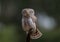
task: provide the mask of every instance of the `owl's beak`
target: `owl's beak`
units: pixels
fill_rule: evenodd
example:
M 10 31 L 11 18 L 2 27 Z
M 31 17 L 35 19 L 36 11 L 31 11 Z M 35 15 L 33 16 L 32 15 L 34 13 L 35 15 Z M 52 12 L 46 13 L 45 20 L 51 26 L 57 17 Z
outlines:
M 29 13 L 25 14 L 28 16 L 29 16 Z
M 30 17 L 29 13 L 27 12 L 23 15 L 26 17 Z
M 25 13 L 24 16 L 29 16 L 29 14 L 27 13 Z

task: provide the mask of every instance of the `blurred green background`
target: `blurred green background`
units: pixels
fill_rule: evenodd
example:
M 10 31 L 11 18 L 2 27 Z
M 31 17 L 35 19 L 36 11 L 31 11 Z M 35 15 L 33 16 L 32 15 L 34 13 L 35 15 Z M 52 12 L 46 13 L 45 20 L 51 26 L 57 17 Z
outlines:
M 44 27 L 41 27 L 39 26 L 42 33 L 43 33 L 42 37 L 36 40 L 32 40 L 31 42 L 60 42 L 60 0 L 0 0 L 0 42 L 25 42 L 26 38 L 26 34 L 25 33 L 22 29 L 21 22 L 22 17 L 21 13 L 22 9 L 27 8 L 33 8 L 36 12 L 37 17 L 39 16 L 37 14 L 41 12 L 43 12 L 41 13 L 45 12 L 47 16 L 52 17 L 54 18 L 56 22 L 54 23 L 56 23 L 54 28 L 53 26 L 54 29 L 52 30 L 45 30 Z M 45 28 L 46 28 L 46 27 L 45 26 Z M 42 28 L 44 29 L 41 29 Z

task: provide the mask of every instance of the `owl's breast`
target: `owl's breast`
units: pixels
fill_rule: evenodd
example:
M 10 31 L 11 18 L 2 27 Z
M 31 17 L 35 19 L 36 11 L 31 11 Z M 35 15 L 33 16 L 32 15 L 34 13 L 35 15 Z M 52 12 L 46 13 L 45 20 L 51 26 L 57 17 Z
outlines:
M 32 18 L 27 18 L 29 19 L 24 19 L 24 30 L 27 31 L 29 31 L 32 27 L 35 31 L 36 28 L 36 26 L 35 22 L 33 22 Z
M 24 31 L 29 31 L 31 27 L 29 24 L 28 19 L 25 19 L 24 22 Z

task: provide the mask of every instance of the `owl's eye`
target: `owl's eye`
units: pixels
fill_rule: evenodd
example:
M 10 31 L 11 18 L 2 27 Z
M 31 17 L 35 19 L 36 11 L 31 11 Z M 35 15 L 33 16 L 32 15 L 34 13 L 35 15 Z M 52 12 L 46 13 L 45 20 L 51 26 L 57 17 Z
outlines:
M 30 11 L 30 13 L 33 13 L 33 11 Z
M 22 13 L 25 14 L 27 12 L 25 11 Z

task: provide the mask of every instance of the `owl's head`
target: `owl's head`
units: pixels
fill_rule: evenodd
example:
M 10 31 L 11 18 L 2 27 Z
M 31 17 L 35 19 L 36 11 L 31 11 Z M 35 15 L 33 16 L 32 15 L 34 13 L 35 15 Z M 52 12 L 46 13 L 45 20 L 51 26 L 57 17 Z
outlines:
M 32 16 L 35 14 L 34 10 L 30 8 L 26 8 L 22 10 L 22 15 L 27 17 Z

